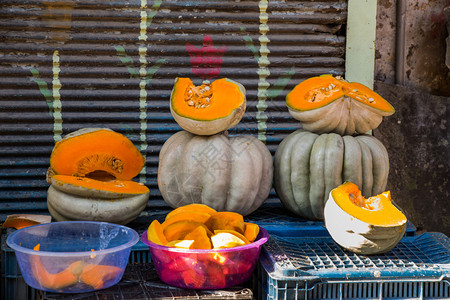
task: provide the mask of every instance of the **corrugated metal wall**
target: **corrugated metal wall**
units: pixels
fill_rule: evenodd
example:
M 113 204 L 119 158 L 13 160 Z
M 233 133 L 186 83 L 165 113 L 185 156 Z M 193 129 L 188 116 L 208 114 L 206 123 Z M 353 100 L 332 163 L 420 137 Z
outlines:
M 257 136 L 264 141 L 273 153 L 283 138 L 300 125 L 289 116 L 285 104 L 285 95 L 299 82 L 309 77 L 326 73 L 344 75 L 345 33 L 347 1 L 226 1 L 66 0 L 56 1 L 28 0 L 1 0 L 0 8 L 0 219 L 13 212 L 46 212 L 46 192 L 48 187 L 45 176 L 54 143 L 66 134 L 83 127 L 108 127 L 129 137 L 146 157 L 146 168 L 138 179 L 150 187 L 152 195 L 148 206 L 162 204 L 156 181 L 159 150 L 166 139 L 180 129 L 171 116 L 169 109 L 169 98 L 175 77 L 191 77 L 197 85 L 204 79 L 227 77 L 242 83 L 247 88 L 247 111 L 241 123 L 231 130 L 231 134 L 243 133 Z

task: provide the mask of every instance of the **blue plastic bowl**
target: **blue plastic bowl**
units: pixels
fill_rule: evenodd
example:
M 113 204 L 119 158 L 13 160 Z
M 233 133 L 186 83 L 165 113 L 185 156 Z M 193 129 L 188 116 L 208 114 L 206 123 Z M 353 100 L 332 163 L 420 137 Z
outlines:
M 33 288 L 51 292 L 72 293 L 88 292 L 109 287 L 120 281 L 128 261 L 131 249 L 138 241 L 139 237 L 136 231 L 126 226 L 102 222 L 84 221 L 69 221 L 43 224 L 27 227 L 16 231 L 9 235 L 6 242 L 15 252 L 18 263 L 25 282 Z M 33 249 L 39 244 L 39 251 Z

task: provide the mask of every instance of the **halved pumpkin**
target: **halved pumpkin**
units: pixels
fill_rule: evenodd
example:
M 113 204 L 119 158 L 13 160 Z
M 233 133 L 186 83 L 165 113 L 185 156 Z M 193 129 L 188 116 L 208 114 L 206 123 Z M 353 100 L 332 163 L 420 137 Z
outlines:
M 346 182 L 331 191 L 329 198 L 325 206 L 324 213 L 325 226 L 332 237 L 339 245 L 355 253 L 367 255 L 387 252 L 396 246 L 403 236 L 406 230 L 407 219 L 403 212 L 391 201 L 391 196 L 389 191 L 367 198 L 363 197 L 357 185 L 351 182 Z
M 297 85 L 286 97 L 286 104 L 291 115 L 302 123 L 303 129 L 317 133 L 326 133 L 333 132 L 343 135 L 351 135 L 355 133 L 365 133 L 378 127 L 382 120 L 383 116 L 391 116 L 395 111 L 391 104 L 371 89 L 359 83 L 354 82 L 350 83 L 339 77 L 334 77 L 331 75 L 321 75 L 323 76 L 313 77 L 306 80 Z
M 146 207 L 150 194 L 149 190 L 146 186 L 133 181 L 123 181 L 117 180 L 109 182 L 105 182 L 88 178 L 62 175 L 55 175 L 51 177 L 51 184 L 47 192 L 47 205 L 50 213 L 54 219 L 58 221 L 77 220 L 89 220 L 111 222 L 121 224 L 127 224 L 136 218 L 142 210 Z
M 67 135 L 55 145 L 50 158 L 50 167 L 47 176 L 47 180 L 51 185 L 48 190 L 47 197 L 48 208 L 53 218 L 58 221 L 73 220 L 88 220 L 101 221 L 125 224 L 135 219 L 145 207 L 149 197 L 149 189 L 145 186 L 131 180 L 140 172 L 144 165 L 144 159 L 140 152 L 127 137 L 110 129 L 96 128 L 83 128 Z
M 81 177 L 108 177 L 112 179 L 130 180 L 139 174 L 144 165 L 144 159 L 142 155 L 139 151 L 129 139 L 123 135 L 106 128 L 83 128 L 65 136 L 61 141 L 57 142 L 51 154 L 50 161 L 50 167 L 56 174 L 69 175 Z
M 194 85 L 190 78 L 176 78 L 171 95 L 170 104 L 170 108 L 172 115 L 177 123 L 184 129 L 194 134 L 201 135 L 212 135 L 226 130 L 238 124 L 244 115 L 246 107 L 246 92 L 244 87 L 239 83 L 230 79 L 226 78 L 216 80 L 211 83 L 205 82 L 199 86 Z

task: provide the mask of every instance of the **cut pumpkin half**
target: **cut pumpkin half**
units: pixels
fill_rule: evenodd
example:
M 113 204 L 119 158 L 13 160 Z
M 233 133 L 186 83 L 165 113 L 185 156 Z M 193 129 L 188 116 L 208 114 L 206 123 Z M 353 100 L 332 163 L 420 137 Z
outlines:
M 306 80 L 297 85 L 286 97 L 286 104 L 291 115 L 302 123 L 303 129 L 316 133 L 326 133 L 333 132 L 343 135 L 351 135 L 356 132 L 362 134 L 378 127 L 382 120 L 382 116 L 390 116 L 396 111 L 391 104 L 377 93 L 364 85 L 356 82 L 348 82 L 341 78 L 330 75 L 321 75 L 323 76 L 313 77 Z
M 246 107 L 246 92 L 244 87 L 239 83 L 227 78 L 218 79 L 211 83 L 205 82 L 198 86 L 194 85 L 191 79 L 187 78 L 176 78 L 171 95 L 170 104 L 170 108 L 172 115 L 177 123 L 184 129 L 194 134 L 201 135 L 212 135 L 226 130 L 238 124 L 243 117 Z

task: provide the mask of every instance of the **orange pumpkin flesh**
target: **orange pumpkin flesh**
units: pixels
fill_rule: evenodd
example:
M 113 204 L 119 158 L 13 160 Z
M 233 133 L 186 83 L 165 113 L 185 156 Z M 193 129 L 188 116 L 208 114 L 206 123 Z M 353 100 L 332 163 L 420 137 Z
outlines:
M 30 262 L 32 265 L 32 271 L 35 278 L 40 285 L 46 288 L 54 290 L 59 290 L 74 284 L 78 281 L 79 272 L 82 267 L 83 262 L 79 261 L 73 263 L 67 268 L 60 272 L 53 274 L 48 272 L 42 263 L 40 257 L 37 255 L 30 255 Z M 40 244 L 38 244 L 32 249 L 36 251 L 40 251 Z
M 379 226 L 396 226 L 406 223 L 406 218 L 404 214 L 393 205 L 392 206 L 390 191 L 384 192 L 378 195 L 367 198 L 367 199 L 363 197 L 357 185 L 350 182 L 346 182 L 337 188 L 331 191 L 331 195 L 338 206 L 350 215 L 368 224 Z
M 183 117 L 196 120 L 208 121 L 223 118 L 229 115 L 236 109 L 240 107 L 245 101 L 245 96 L 236 84 L 225 79 L 220 79 L 216 80 L 211 83 L 204 83 L 199 86 L 195 86 L 189 78 L 177 78 L 177 79 L 171 99 L 172 108 L 175 113 Z
M 81 177 L 91 177 L 89 174 L 102 171 L 107 174 L 110 174 L 110 177 L 123 180 L 130 180 L 140 172 L 144 165 L 144 159 L 142 155 L 129 139 L 119 133 L 110 130 L 102 129 L 95 129 L 68 136 L 56 143 L 50 158 L 50 168 L 57 174 L 69 175 Z
M 163 232 L 162 226 L 161 225 L 158 220 L 153 220 L 149 226 L 147 232 L 147 236 L 150 241 L 156 244 L 162 245 L 166 245 L 168 242 Z
M 171 247 L 194 249 L 228 248 L 248 244 L 254 242 L 259 232 L 259 225 L 252 223 L 244 222 L 242 215 L 234 212 L 224 211 L 218 212 L 203 204 L 190 204 L 176 208 L 166 215 L 165 221 L 161 223 L 157 220 L 153 220 L 149 226 L 147 232 L 147 236 L 148 240 L 154 243 Z
M 297 85 L 286 97 L 286 103 L 288 107 L 295 110 L 304 111 L 316 109 L 327 105 L 345 96 L 347 96 L 355 100 L 382 111 L 387 115 L 394 113 L 394 108 L 384 99 L 378 94 L 364 85 L 355 82 L 350 83 L 340 78 L 336 78 L 330 75 L 324 75 L 317 77 L 313 77 L 306 80 Z
M 2 227 L 7 228 L 12 227 L 18 229 L 19 229 L 39 224 L 46 223 L 50 223 L 51 221 L 51 216 L 45 215 L 23 214 L 15 214 L 11 215 L 8 215 L 5 221 L 2 225 Z
M 131 194 L 129 195 L 149 193 L 149 189 L 145 185 L 132 181 L 119 180 L 107 181 L 102 181 L 88 178 L 84 177 L 80 177 L 64 175 L 54 175 L 52 178 L 52 183 L 60 186 L 65 185 L 69 185 L 89 190 L 98 190 L 113 193 L 122 194 Z
M 65 269 L 55 274 L 49 273 L 42 263 L 40 257 L 37 255 L 30 255 L 30 261 L 33 266 L 32 269 L 34 276 L 40 285 L 46 288 L 54 290 L 60 290 L 75 284 L 80 281 L 91 286 L 95 289 L 101 289 L 107 281 L 117 277 L 123 270 L 115 266 L 107 265 L 101 265 L 87 264 L 83 261 L 79 260 L 72 263 Z M 32 249 L 40 252 L 40 244 L 38 244 Z
M 188 212 L 192 212 L 207 213 L 211 215 L 217 212 L 216 211 L 216 210 L 204 204 L 197 203 L 194 203 L 186 205 L 177 208 L 171 211 L 166 215 L 165 219 L 166 221 L 170 218 L 178 214 Z

